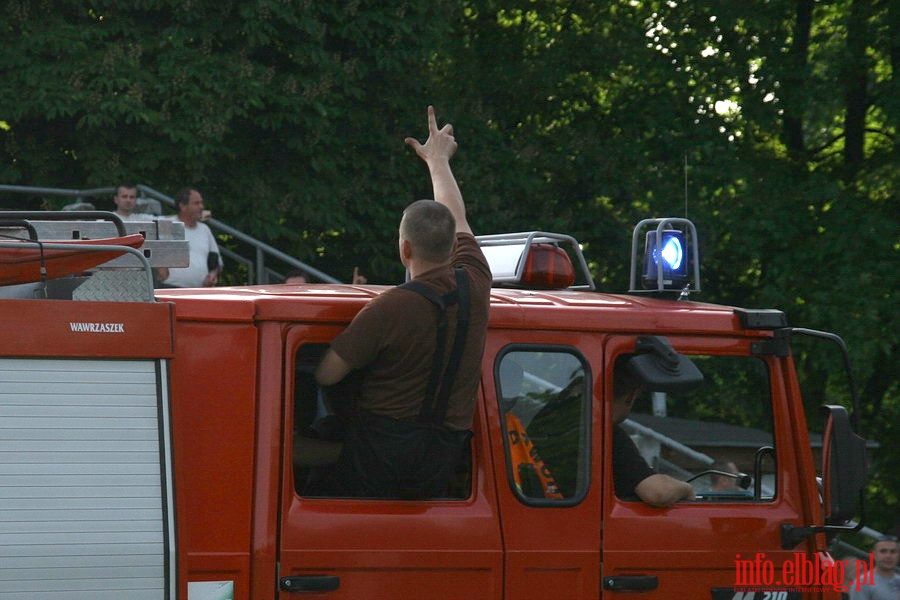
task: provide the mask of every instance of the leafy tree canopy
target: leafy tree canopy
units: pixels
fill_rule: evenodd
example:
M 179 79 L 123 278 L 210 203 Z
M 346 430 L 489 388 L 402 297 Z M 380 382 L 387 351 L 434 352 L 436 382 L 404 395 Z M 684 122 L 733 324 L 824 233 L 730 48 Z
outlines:
M 425 169 L 403 142 L 404 136 L 425 136 L 425 105 L 435 104 L 441 122 L 453 122 L 460 148 L 454 164 L 477 233 L 531 230 L 565 231 L 582 241 L 600 288 L 617 292 L 626 288 L 630 227 L 642 217 L 688 215 L 702 235 L 704 300 L 786 310 L 792 324 L 839 332 L 848 340 L 863 395 L 868 436 L 885 441 L 897 439 L 900 407 L 897 379 L 897 165 L 895 145 L 898 116 L 896 4 L 877 0 L 769 0 L 754 3 L 674 0 L 436 0 L 425 2 L 234 0 L 9 0 L 0 16 L 5 51 L 0 54 L 0 182 L 51 187 L 91 188 L 131 179 L 166 192 L 188 183 L 201 187 L 218 218 L 345 280 L 356 264 L 376 283 L 401 279 L 394 243 L 399 212 L 410 200 L 431 195 Z M 815 351 L 798 351 L 797 358 L 812 405 L 844 392 L 838 361 Z M 880 452 L 872 492 L 880 507 L 876 517 L 886 527 L 900 505 L 900 456 Z

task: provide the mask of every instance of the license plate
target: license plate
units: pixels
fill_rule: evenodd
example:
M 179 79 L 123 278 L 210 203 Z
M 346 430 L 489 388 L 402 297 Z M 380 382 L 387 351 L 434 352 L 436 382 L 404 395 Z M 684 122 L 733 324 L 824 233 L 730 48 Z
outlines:
M 783 590 L 772 589 L 757 591 L 736 591 L 735 588 L 715 588 L 711 590 L 712 600 L 801 600 L 800 592 Z

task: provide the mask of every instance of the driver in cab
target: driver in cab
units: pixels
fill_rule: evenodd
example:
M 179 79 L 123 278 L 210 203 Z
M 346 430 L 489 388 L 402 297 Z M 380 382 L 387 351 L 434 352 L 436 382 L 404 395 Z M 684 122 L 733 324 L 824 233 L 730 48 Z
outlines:
M 690 484 L 665 474 L 657 473 L 645 461 L 634 442 L 621 424 L 629 415 L 635 399 L 642 390 L 641 385 L 630 376 L 625 365 L 626 360 L 616 360 L 614 379 L 613 418 L 613 468 L 615 492 L 619 498 L 631 498 L 635 496 L 645 503 L 655 507 L 668 507 L 682 500 L 692 500 L 696 497 L 693 488 Z

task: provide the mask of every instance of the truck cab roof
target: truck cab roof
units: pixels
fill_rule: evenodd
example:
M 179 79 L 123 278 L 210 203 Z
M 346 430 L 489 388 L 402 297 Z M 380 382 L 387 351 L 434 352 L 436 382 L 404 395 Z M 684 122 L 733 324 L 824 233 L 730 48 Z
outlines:
M 683 332 L 687 330 L 705 334 L 730 333 L 744 329 L 734 307 L 691 301 L 677 301 L 659 298 L 575 290 L 537 290 L 494 288 L 491 293 L 490 327 L 566 330 L 602 330 L 633 331 Z M 172 289 L 156 290 L 157 300 L 174 302 L 177 317 L 183 319 L 212 320 L 288 320 L 310 322 L 348 323 L 366 303 L 392 287 L 380 285 L 275 284 L 269 285 L 176 290 Z

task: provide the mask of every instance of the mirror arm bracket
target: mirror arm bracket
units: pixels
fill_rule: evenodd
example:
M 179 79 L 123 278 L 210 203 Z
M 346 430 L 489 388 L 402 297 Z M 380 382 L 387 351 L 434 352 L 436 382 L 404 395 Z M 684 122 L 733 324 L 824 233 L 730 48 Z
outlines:
M 863 526 L 862 521 L 854 524 L 843 526 L 834 525 L 816 526 L 796 526 L 791 523 L 782 523 L 780 528 L 781 534 L 781 548 L 784 550 L 790 550 L 794 548 L 808 536 L 820 533 L 830 533 L 835 534 L 853 532 L 859 531 Z
M 788 328 L 774 329 L 774 337 L 764 340 L 751 343 L 751 354 L 759 356 L 775 356 L 779 358 L 785 358 L 791 355 L 790 342 L 790 338 L 792 330 Z

